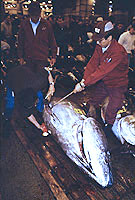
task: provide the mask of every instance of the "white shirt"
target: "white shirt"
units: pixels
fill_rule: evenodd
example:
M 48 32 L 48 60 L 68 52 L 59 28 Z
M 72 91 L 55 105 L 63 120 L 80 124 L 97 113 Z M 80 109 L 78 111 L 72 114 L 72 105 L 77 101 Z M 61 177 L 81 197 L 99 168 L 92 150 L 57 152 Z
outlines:
M 107 45 L 109 46 L 102 48 L 102 52 L 104 53 L 109 47 L 111 45 Z
M 36 24 L 32 22 L 31 18 L 30 20 L 30 24 L 31 23 L 34 34 L 35 36 L 36 34 L 36 30 L 40 22 L 41 18 L 39 18 L 38 22 Z
M 135 35 L 131 35 L 129 31 L 126 32 L 122 33 L 124 34 L 121 34 L 119 39 L 118 42 L 119 43 L 124 47 L 128 54 L 131 54 L 131 50 L 134 50 L 135 48 Z

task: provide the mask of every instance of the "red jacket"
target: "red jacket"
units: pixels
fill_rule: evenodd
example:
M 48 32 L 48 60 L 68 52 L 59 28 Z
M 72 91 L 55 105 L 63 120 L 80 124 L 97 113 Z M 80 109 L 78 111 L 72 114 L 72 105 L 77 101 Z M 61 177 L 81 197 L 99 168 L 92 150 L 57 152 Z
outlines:
M 52 57 L 55 58 L 56 56 L 57 47 L 56 42 L 51 24 L 46 20 L 42 19 L 41 20 L 38 26 L 36 32 L 37 30 L 36 35 L 34 35 L 31 24 L 29 19 L 27 19 L 23 21 L 20 28 L 18 38 L 18 54 L 19 58 L 31 59 L 40 60 L 47 60 L 49 54 L 49 50 L 51 50 Z
M 117 41 L 113 39 L 110 46 L 109 47 L 104 53 L 102 53 L 102 49 L 98 44 L 96 47 L 94 53 L 92 57 L 88 63 L 85 70 L 84 75 L 85 82 L 84 82 L 86 86 L 94 84 L 98 81 L 101 80 L 109 87 L 117 87 L 124 86 L 128 85 L 128 58 L 127 54 L 125 50 Z

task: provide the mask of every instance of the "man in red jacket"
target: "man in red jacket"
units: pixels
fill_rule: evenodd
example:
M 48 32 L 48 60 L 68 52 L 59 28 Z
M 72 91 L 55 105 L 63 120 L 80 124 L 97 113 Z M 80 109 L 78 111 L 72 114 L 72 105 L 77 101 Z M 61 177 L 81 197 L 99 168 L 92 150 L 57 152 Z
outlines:
M 94 107 L 98 108 L 105 98 L 109 96 L 109 104 L 108 104 L 105 116 L 105 131 L 107 134 L 106 130 L 110 130 L 115 120 L 117 112 L 121 107 L 123 103 L 124 98 L 125 98 L 124 94 L 127 90 L 128 84 L 128 58 L 127 54 L 125 50 L 117 41 L 113 39 L 113 24 L 109 21 L 104 21 L 96 24 L 95 31 L 93 37 L 93 39 L 97 41 L 97 44 L 93 55 L 86 67 L 82 81 L 75 86 L 74 93 L 84 90 L 86 86 L 92 85 L 96 83 L 96 88 L 88 104 L 92 104 Z
M 19 33 L 18 36 L 18 54 L 20 61 L 20 65 L 24 64 L 24 61 L 26 61 L 29 67 L 35 72 L 37 71 L 39 66 L 47 66 L 48 64 L 48 59 L 49 53 L 51 53 L 51 57 L 50 64 L 53 66 L 56 60 L 56 55 L 57 47 L 56 42 L 51 24 L 46 20 L 45 20 L 40 17 L 41 13 L 40 3 L 36 1 L 31 3 L 28 10 L 30 18 L 27 19 L 23 21 L 20 27 Z

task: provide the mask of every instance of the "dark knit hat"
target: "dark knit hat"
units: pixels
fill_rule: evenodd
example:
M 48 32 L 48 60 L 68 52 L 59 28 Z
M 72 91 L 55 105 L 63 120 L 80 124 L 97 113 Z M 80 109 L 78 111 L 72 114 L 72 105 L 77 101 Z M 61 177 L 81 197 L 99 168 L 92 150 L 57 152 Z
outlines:
M 111 21 L 102 21 L 104 22 L 100 22 L 95 25 L 95 27 L 93 36 L 93 40 L 96 40 L 97 41 L 103 38 L 107 35 L 112 31 L 114 27 Z
M 40 4 L 37 0 L 36 2 L 33 2 L 30 4 L 29 5 L 28 11 L 31 16 L 39 16 L 41 12 Z

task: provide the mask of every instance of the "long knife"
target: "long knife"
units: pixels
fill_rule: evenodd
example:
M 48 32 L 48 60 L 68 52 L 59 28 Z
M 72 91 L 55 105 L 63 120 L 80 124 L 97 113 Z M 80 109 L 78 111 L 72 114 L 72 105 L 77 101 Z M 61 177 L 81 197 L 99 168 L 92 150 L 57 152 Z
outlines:
M 74 91 L 71 92 L 58 101 L 51 107 L 53 107 L 61 102 L 68 97 L 74 93 Z

